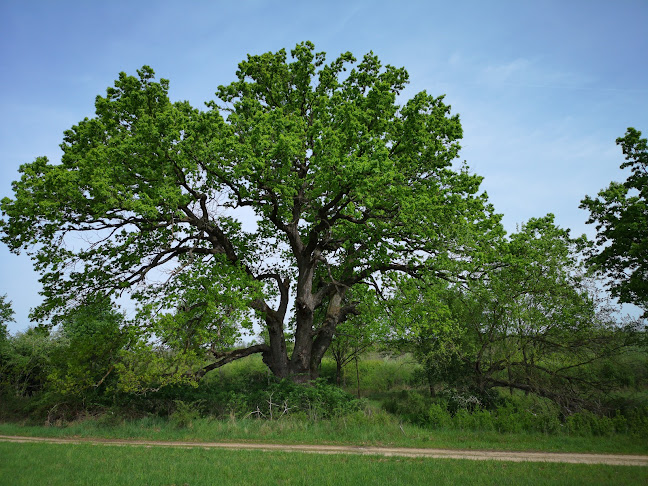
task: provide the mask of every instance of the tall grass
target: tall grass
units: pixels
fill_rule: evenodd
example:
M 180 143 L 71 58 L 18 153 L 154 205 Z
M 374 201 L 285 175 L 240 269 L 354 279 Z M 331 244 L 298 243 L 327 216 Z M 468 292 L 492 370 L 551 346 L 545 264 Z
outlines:
M 594 438 L 582 436 L 554 435 L 535 433 L 501 433 L 494 431 L 465 431 L 447 429 L 431 430 L 412 424 L 398 422 L 397 418 L 384 412 L 372 412 L 361 411 L 334 418 L 311 421 L 298 417 L 287 417 L 272 421 L 252 418 L 242 419 L 233 418 L 220 420 L 199 418 L 183 426 L 166 418 L 151 416 L 139 419 L 114 421 L 101 417 L 81 420 L 58 426 L 30 426 L 13 423 L 0 424 L 0 435 L 22 435 L 52 437 L 92 437 L 134 439 L 227 442 L 249 441 L 253 442 L 304 444 L 335 444 L 466 449 L 525 450 L 564 452 L 621 453 L 648 454 L 648 442 L 642 439 L 619 434 Z

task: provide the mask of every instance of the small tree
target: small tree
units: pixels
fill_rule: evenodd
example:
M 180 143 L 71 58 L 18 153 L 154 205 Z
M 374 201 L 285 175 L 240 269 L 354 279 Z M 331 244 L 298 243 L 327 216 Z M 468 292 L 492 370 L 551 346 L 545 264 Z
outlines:
M 336 364 L 336 380 L 338 385 L 342 385 L 343 370 L 346 365 L 355 360 L 357 373 L 357 361 L 361 355 L 380 344 L 385 335 L 386 329 L 383 321 L 374 317 L 380 316 L 380 309 L 376 306 L 374 290 L 369 286 L 357 286 L 348 295 L 347 299 L 354 301 L 357 311 L 344 322 L 337 326 L 335 334 L 328 351 Z M 359 376 L 355 376 L 357 380 L 359 383 Z
M 3 385 L 6 385 L 6 378 L 2 378 L 6 372 L 9 359 L 9 335 L 7 327 L 7 322 L 14 322 L 14 312 L 11 305 L 11 301 L 8 301 L 6 294 L 0 296 L 0 392 L 2 391 Z
M 398 291 L 404 295 L 414 292 L 421 304 L 413 307 L 404 307 L 417 300 L 410 296 L 397 303 L 397 311 L 406 314 L 405 329 L 414 355 L 425 368 L 431 388 L 436 384 L 465 389 L 488 400 L 491 388 L 498 387 L 532 393 L 556 401 L 568 412 L 583 408 L 596 409 L 602 405 L 601 398 L 616 385 L 593 371 L 596 364 L 623 353 L 636 337 L 634 324 L 624 327 L 618 325 L 605 307 L 597 305 L 578 256 L 586 241 L 582 238 L 571 238 L 568 231 L 555 226 L 552 214 L 542 218 L 532 219 L 496 247 L 493 258 L 478 279 L 467 279 L 464 285 L 439 286 L 435 289 L 413 287 L 410 281 Z
M 611 279 L 609 286 L 613 295 L 621 302 L 635 304 L 644 310 L 644 317 L 648 317 L 648 144 L 646 139 L 641 137 L 641 132 L 629 127 L 625 136 L 617 139 L 616 143 L 622 147 L 626 160 L 619 168 L 624 169 L 629 168 L 631 173 L 624 183 L 613 182 L 595 198 L 587 196 L 582 200 L 580 207 L 591 212 L 587 224 L 596 224 L 597 235 L 596 244 L 588 256 L 588 263 L 592 268 L 601 272 Z
M 105 390 L 108 383 L 115 383 L 116 379 L 115 367 L 119 363 L 122 351 L 128 342 L 128 335 L 124 327 L 124 316 L 113 308 L 113 304 L 105 296 L 97 295 L 61 318 L 58 336 L 60 343 L 52 354 L 52 368 L 48 378 L 53 389 L 62 394 L 76 398 L 82 398 L 92 394 L 96 395 Z
M 329 353 L 336 364 L 336 381 L 338 385 L 342 385 L 343 370 L 346 365 L 354 360 L 356 360 L 376 344 L 377 339 L 371 327 L 371 322 L 357 322 L 356 319 L 351 319 L 340 325 L 336 328 L 336 333 L 329 348 Z
M 387 336 L 387 348 L 400 353 L 410 352 L 422 368 L 431 395 L 435 396 L 437 385 L 451 381 L 458 381 L 462 373 L 456 371 L 457 357 L 460 352 L 457 346 L 464 331 L 460 322 L 454 319 L 451 310 L 451 296 L 453 291 L 449 283 L 444 281 L 440 282 L 435 279 L 413 279 L 405 277 L 394 279 L 390 284 L 392 290 L 382 303 L 386 306 L 387 324 L 390 330 Z
M 61 344 L 53 338 L 47 330 L 41 327 L 30 328 L 26 331 L 17 333 L 9 338 L 4 348 L 3 358 L 0 364 L 0 384 L 6 393 L 20 397 L 32 396 L 45 390 L 48 383 L 48 377 L 52 369 L 51 359 L 54 351 Z

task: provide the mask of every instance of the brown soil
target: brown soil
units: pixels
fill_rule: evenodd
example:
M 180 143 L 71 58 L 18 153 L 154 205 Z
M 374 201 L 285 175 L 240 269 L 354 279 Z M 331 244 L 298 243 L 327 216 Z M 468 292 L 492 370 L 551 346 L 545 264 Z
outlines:
M 129 440 L 107 439 L 61 438 L 25 437 L 0 435 L 0 441 L 5 442 L 32 443 L 82 444 L 126 446 L 163 447 L 250 450 L 296 452 L 328 454 L 351 454 L 408 457 L 443 458 L 479 460 L 492 460 L 522 462 L 548 462 L 615 465 L 648 466 L 648 455 L 629 455 L 573 453 L 527 452 L 491 451 L 413 448 L 396 448 L 328 445 L 295 445 L 252 443 L 183 442 L 170 441 Z

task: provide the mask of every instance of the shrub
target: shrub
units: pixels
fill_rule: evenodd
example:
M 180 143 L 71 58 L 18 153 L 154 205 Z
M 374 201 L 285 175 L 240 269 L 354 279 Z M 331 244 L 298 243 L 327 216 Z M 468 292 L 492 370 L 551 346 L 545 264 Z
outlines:
M 452 419 L 453 428 L 460 430 L 470 430 L 474 429 L 472 417 L 470 413 L 467 409 L 461 408 L 463 409 L 458 410 Z
M 491 431 L 495 430 L 494 420 L 489 410 L 480 409 L 472 412 L 473 424 L 473 428 L 476 430 Z
M 419 425 L 428 425 L 429 419 L 428 415 L 431 402 L 430 397 L 425 397 L 419 392 L 407 390 L 403 390 L 394 394 L 384 402 L 384 406 L 385 410 L 398 416 L 408 422 Z
M 439 429 L 449 427 L 452 423 L 452 418 L 447 410 L 446 406 L 436 403 L 434 403 L 429 406 L 428 410 L 427 419 L 427 423 L 430 427 Z
M 648 437 L 648 406 L 643 407 L 638 407 L 629 411 L 626 415 L 627 422 L 626 422 L 628 429 L 632 435 L 643 437 Z
M 198 408 L 201 402 L 186 403 L 180 400 L 175 400 L 175 410 L 169 417 L 171 422 L 178 428 L 192 428 L 194 421 L 200 418 L 200 413 Z

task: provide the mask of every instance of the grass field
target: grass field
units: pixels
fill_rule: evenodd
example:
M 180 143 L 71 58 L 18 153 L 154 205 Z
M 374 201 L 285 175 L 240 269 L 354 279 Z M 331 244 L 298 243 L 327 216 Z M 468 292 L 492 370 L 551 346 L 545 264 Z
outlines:
M 187 427 L 178 427 L 166 419 L 151 417 L 137 420 L 108 424 L 101 420 L 87 420 L 69 423 L 60 427 L 48 426 L 26 426 L 8 423 L 0 424 L 0 434 L 51 437 L 84 437 L 163 440 L 206 441 L 248 441 L 272 443 L 337 444 L 414 447 L 535 451 L 648 454 L 648 441 L 626 435 L 616 435 L 597 437 L 519 433 L 502 433 L 483 431 L 429 430 L 415 426 L 387 421 L 382 423 L 374 418 L 368 420 L 359 415 L 337 419 L 312 422 L 288 418 L 274 421 L 249 419 L 245 420 L 222 420 L 196 419 Z
M 623 485 L 642 485 L 648 483 L 648 468 L 621 466 L 609 466 L 543 463 L 514 463 L 442 459 L 419 459 L 249 451 L 132 447 L 56 444 L 20 444 L 0 443 L 0 484 L 5 485 L 148 485 L 251 485 L 255 484 L 322 485 L 358 484 L 369 485 L 409 484 L 532 485 L 558 484 L 564 485 L 598 484 Z

